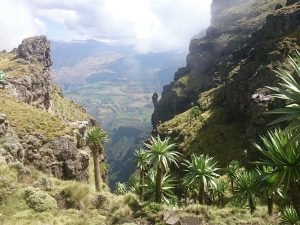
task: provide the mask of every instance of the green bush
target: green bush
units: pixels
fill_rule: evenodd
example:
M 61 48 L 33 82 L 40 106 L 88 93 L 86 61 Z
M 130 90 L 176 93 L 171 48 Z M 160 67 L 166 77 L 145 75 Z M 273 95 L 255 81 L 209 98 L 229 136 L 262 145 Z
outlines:
M 27 205 L 31 208 L 35 210 L 40 212 L 48 210 L 57 208 L 57 203 L 55 199 L 47 193 L 42 191 L 38 188 L 31 187 L 27 187 L 25 190 L 24 195 L 25 200 Z

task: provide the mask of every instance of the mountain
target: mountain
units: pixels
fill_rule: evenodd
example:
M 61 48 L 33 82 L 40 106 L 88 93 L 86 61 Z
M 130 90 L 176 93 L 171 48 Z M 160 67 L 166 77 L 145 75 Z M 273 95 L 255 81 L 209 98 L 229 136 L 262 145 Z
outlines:
M 2 51 L 0 55 L 0 67 L 6 75 L 6 86 L 0 90 L 1 99 L 0 110 L 0 162 L 15 163 L 20 162 L 30 166 L 61 179 L 87 181 L 88 179 L 88 170 L 90 158 L 89 150 L 85 145 L 85 135 L 88 128 L 96 125 L 96 121 L 84 108 L 65 98 L 63 96 L 59 87 L 55 85 L 51 77 L 50 70 L 52 63 L 50 52 L 50 42 L 43 36 L 27 38 L 20 44 L 18 48 L 11 52 Z M 102 163 L 107 165 L 105 155 L 102 155 Z M 103 170 L 103 178 L 106 179 L 106 172 Z
M 89 113 L 93 115 L 96 119 L 110 134 L 111 140 L 107 147 L 107 154 L 110 166 L 110 174 L 111 186 L 117 180 L 126 181 L 135 169 L 133 158 L 133 154 L 134 150 L 142 146 L 144 139 L 148 136 L 151 131 L 151 124 L 150 120 L 153 109 L 153 105 L 151 99 L 153 92 L 160 92 L 163 86 L 172 80 L 177 67 L 184 65 L 184 52 L 174 51 L 155 53 L 140 54 L 126 47 L 110 45 L 91 40 L 84 41 L 64 42 L 64 43 L 52 41 L 52 51 L 53 65 L 52 70 L 54 79 L 63 89 L 65 95 L 86 108 Z M 129 169 L 125 171 L 122 169 L 125 165 Z
M 187 156 L 194 152 L 201 153 L 207 153 L 215 157 L 224 165 L 234 159 L 242 160 L 246 163 L 257 158 L 257 151 L 253 150 L 252 142 L 268 128 L 268 124 L 272 118 L 263 113 L 282 103 L 275 101 L 268 96 L 271 92 L 264 86 L 276 86 L 278 82 L 275 70 L 282 66 L 289 69 L 287 62 L 288 56 L 293 56 L 300 47 L 300 4 L 293 4 L 278 0 L 259 1 L 223 0 L 214 0 L 212 4 L 212 17 L 211 26 L 207 29 L 204 37 L 195 39 L 191 41 L 187 58 L 187 64 L 184 68 L 180 68 L 175 74 L 174 81 L 164 87 L 160 100 L 154 102 L 155 108 L 152 118 L 153 129 L 162 136 L 170 136 L 178 143 L 180 151 Z M 195 119 L 193 123 L 189 123 L 190 108 L 195 104 L 199 105 L 202 113 L 199 120 Z

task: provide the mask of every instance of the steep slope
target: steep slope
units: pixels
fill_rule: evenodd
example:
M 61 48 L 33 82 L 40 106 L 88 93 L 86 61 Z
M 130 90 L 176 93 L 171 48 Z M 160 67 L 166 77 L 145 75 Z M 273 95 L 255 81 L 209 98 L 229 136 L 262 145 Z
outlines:
M 42 171 L 53 175 L 62 179 L 74 179 L 84 181 L 88 181 L 89 150 L 85 145 L 85 133 L 88 128 L 95 125 L 95 120 L 80 106 L 64 98 L 59 88 L 53 83 L 50 73 L 50 67 L 52 64 L 50 53 L 50 42 L 43 36 L 25 39 L 19 47 L 11 52 L 4 52 L 0 53 L 0 70 L 3 70 L 6 75 L 6 80 L 7 84 L 5 88 L 0 89 L 0 111 L 1 115 L 0 124 L 1 129 L 0 136 L 0 161 L 8 163 L 17 162 L 32 166 Z
M 284 7 L 286 1 L 241 1 L 237 0 L 231 1 L 214 0 L 212 6 L 212 26 L 207 29 L 205 37 L 191 41 L 189 54 L 187 58 L 187 66 L 178 70 L 172 83 L 164 87 L 161 99 L 154 104 L 155 108 L 152 118 L 154 131 L 164 135 L 170 135 L 180 144 L 179 148 L 185 153 L 196 152 L 214 154 L 223 165 L 234 158 L 248 161 L 257 155 L 251 151 L 251 141 L 266 129 L 269 118 L 262 114 L 275 104 L 268 96 L 269 92 L 264 86 L 276 85 L 277 81 L 274 70 L 281 66 L 286 67 L 286 60 L 289 55 L 293 55 L 295 50 L 300 47 L 300 6 L 296 4 Z M 199 103 L 202 113 L 200 119 L 194 121 L 192 125 L 188 124 L 189 110 L 192 104 Z
M 110 179 L 111 187 L 117 180 L 127 181 L 129 176 L 135 169 L 133 158 L 134 150 L 142 146 L 145 138 L 151 130 L 151 124 L 150 119 L 153 108 L 151 101 L 151 96 L 154 91 L 160 91 L 163 85 L 171 81 L 173 74 L 178 67 L 184 64 L 183 60 L 184 52 L 174 51 L 142 54 L 134 51 L 128 47 L 110 45 L 91 40 L 79 42 L 75 41 L 62 43 L 58 42 L 53 42 L 53 69 L 54 79 L 62 88 L 64 95 L 70 98 L 86 108 L 89 113 L 93 115 L 98 122 L 110 133 L 111 139 L 107 146 L 107 155 L 110 166 Z M 127 170 L 123 169 L 126 166 Z

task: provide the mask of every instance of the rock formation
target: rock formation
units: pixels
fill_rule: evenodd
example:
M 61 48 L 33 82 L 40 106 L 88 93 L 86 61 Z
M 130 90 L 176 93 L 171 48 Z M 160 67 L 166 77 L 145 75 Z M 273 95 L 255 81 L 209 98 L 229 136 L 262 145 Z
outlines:
M 295 4 L 275 10 L 277 4 L 285 5 L 285 1 L 274 1 L 264 2 L 232 0 L 233 1 L 214 0 L 212 4 L 212 24 L 207 30 L 205 37 L 192 40 L 190 44 L 190 51 L 187 57 L 187 64 L 185 69 L 180 69 L 175 75 L 174 82 L 164 87 L 161 98 L 157 104 L 153 114 L 156 119 L 153 124 L 154 130 L 159 126 L 158 121 L 164 122 L 189 109 L 192 102 L 198 101 L 203 111 L 210 115 L 212 111 L 217 111 L 220 116 L 214 116 L 205 127 L 200 129 L 197 133 L 201 133 L 201 129 L 209 130 L 209 124 L 222 124 L 219 120 L 223 118 L 228 126 L 242 124 L 240 135 L 243 140 L 241 146 L 251 149 L 251 140 L 255 138 L 265 130 L 269 119 L 262 113 L 271 108 L 274 104 L 268 96 L 269 92 L 264 86 L 274 86 L 278 82 L 274 70 L 281 65 L 285 66 L 287 57 L 294 54 L 295 50 L 300 49 L 300 6 Z M 190 132 L 179 129 L 174 133 L 175 129 L 167 126 L 176 123 L 176 119 L 172 122 L 166 123 L 162 129 L 158 129 L 161 134 L 171 134 L 175 140 L 183 140 L 190 139 L 186 133 Z M 189 141 L 195 146 L 205 138 L 201 136 Z M 215 139 L 223 139 L 223 135 L 219 135 L 220 131 L 214 131 Z M 214 152 L 218 157 L 218 152 L 224 151 L 215 147 Z M 207 145 L 213 148 L 212 144 L 206 143 Z M 243 151 L 242 149 L 236 151 Z
M 5 91 L 5 95 L 1 94 L 1 101 L 6 102 L 5 98 L 19 106 L 21 111 L 15 111 L 15 117 L 10 117 L 18 120 L 18 118 L 23 117 L 22 113 L 26 112 L 26 107 L 33 108 L 39 108 L 40 111 L 33 111 L 31 112 L 49 111 L 48 118 L 37 118 L 45 121 L 39 124 L 31 124 L 26 128 L 16 121 L 12 121 L 11 127 L 7 119 L 11 113 L 9 109 L 1 108 L 5 105 L 9 107 L 9 103 L 0 105 L 0 162 L 13 163 L 20 163 L 33 166 L 38 169 L 62 179 L 74 179 L 82 181 L 88 180 L 88 169 L 90 157 L 90 151 L 85 142 L 85 137 L 87 130 L 91 127 L 96 125 L 94 119 L 86 113 L 82 107 L 70 101 L 65 100 L 59 89 L 55 85 L 52 80 L 50 72 L 50 67 L 52 63 L 50 55 L 50 43 L 45 36 L 26 38 L 15 51 L 8 53 L 2 53 L 1 57 L 4 57 L 11 64 L 3 69 L 7 76 L 8 85 Z M 56 128 L 58 131 L 63 129 L 62 135 L 58 135 L 47 137 L 47 126 L 42 125 L 51 122 L 53 116 L 60 117 L 61 128 Z M 78 118 L 70 118 L 65 115 L 65 110 L 71 110 L 71 114 L 74 115 L 78 112 Z M 105 156 L 101 156 L 102 161 L 106 160 Z M 58 103 L 63 104 L 61 110 Z M 1 111 L 10 112 L 5 115 Z M 38 131 L 44 129 L 42 133 Z M 108 175 L 104 173 L 104 178 Z M 32 118 L 36 117 L 33 113 Z

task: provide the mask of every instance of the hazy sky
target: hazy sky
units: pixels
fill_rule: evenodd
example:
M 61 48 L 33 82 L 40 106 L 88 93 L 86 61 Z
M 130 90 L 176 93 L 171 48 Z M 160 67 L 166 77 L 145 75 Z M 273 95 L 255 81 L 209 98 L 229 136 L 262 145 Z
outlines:
M 75 40 L 94 39 L 103 40 L 118 44 L 126 44 L 131 45 L 137 50 L 141 52 L 156 51 L 161 51 L 175 49 L 182 49 L 186 50 L 191 37 L 208 26 L 210 19 L 210 8 L 211 0 L 1 0 L 0 9 L 0 22 L 1 26 L 0 45 L 0 49 L 10 49 L 17 46 L 23 38 L 39 34 L 46 34 L 51 40 Z

